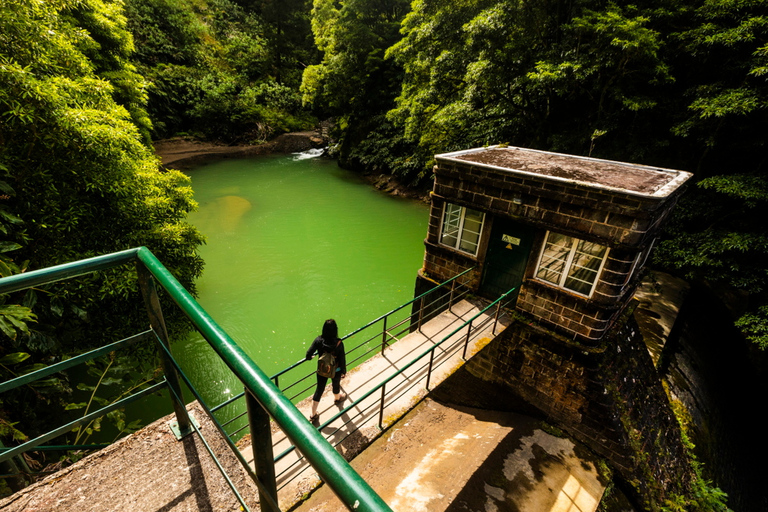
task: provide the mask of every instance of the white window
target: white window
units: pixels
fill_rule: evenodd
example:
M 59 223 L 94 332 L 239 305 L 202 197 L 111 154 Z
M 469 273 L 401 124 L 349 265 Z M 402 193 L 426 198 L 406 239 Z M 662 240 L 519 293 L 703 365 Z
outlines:
M 555 285 L 587 296 L 591 295 L 608 252 L 607 247 L 591 242 L 552 232 L 548 232 L 536 272 L 537 278 Z
M 441 233 L 440 242 L 444 245 L 475 255 L 477 254 L 480 237 L 484 220 L 484 213 L 446 202 L 444 212 Z

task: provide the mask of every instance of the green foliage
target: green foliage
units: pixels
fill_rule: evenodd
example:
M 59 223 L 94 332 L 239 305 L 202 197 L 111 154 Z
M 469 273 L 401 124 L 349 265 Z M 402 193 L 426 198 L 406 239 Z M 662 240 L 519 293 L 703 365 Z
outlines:
M 404 67 L 406 74 L 397 106 L 388 116 L 427 154 L 506 141 L 516 145 L 584 154 L 594 150 L 598 156 L 614 157 L 620 152 L 638 159 L 662 143 L 647 127 L 658 120 L 659 99 L 672 80 L 662 54 L 664 44 L 660 32 L 650 27 L 652 14 L 632 5 L 613 3 L 603 6 L 596 2 L 567 3 L 555 1 L 534 3 L 478 0 L 447 4 L 426 0 L 415 3 L 403 26 L 404 37 L 387 52 Z M 593 134 L 602 133 L 601 144 L 595 146 Z M 637 132 L 646 129 L 641 143 Z M 431 159 L 422 164 L 431 168 Z
M 0 274 L 7 275 L 143 245 L 151 248 L 186 288 L 194 292 L 194 281 L 203 268 L 197 250 L 203 236 L 185 220 L 188 212 L 195 208 L 188 177 L 176 171 L 160 171 L 156 156 L 145 144 L 144 84 L 128 60 L 133 47 L 119 3 L 103 0 L 22 0 L 0 3 L 0 221 Z M 63 358 L 136 332 L 148 323 L 131 265 L 5 296 L 0 307 L 0 328 L 4 339 L 0 347 L 0 377 L 6 379 L 44 367 Z M 17 429 L 31 436 L 45 430 L 52 418 L 59 420 L 71 392 L 66 375 L 59 374 L 9 392 L 2 397 L 3 425 L 19 423 Z M 180 330 L 186 325 L 182 315 L 167 307 L 166 319 L 171 329 Z
M 136 45 L 135 59 L 144 64 L 158 64 L 162 63 L 193 66 L 203 59 L 202 39 L 208 35 L 209 30 L 193 12 L 189 2 L 182 0 L 126 0 L 125 11 L 128 22 L 128 26 Z
M 36 317 L 29 308 L 18 305 L 4 303 L 6 299 L 0 295 L 0 331 L 11 339 L 15 339 L 18 333 L 29 333 L 27 323 L 35 321 Z
M 402 144 L 402 138 L 392 131 L 389 124 L 381 124 L 384 113 L 391 108 L 399 86 L 402 71 L 396 63 L 384 58 L 386 49 L 398 40 L 400 23 L 407 12 L 409 4 L 404 0 L 388 0 L 381 2 L 369 2 L 361 0 L 314 0 L 312 12 L 312 29 L 318 49 L 323 52 L 322 62 L 304 69 L 301 90 L 303 101 L 321 117 L 336 116 L 339 141 L 338 155 L 340 163 L 370 169 L 395 169 L 394 162 L 385 160 L 390 148 Z
M 308 45 L 304 41 L 310 28 L 304 0 L 291 0 L 288 4 L 275 2 L 234 2 L 230 0 L 126 0 L 126 10 L 129 27 L 137 41 L 136 59 L 140 70 L 148 80 L 149 112 L 154 124 L 154 137 L 165 137 L 180 133 L 197 133 L 207 138 L 247 142 L 264 139 L 289 130 L 306 129 L 316 122 L 301 109 L 297 91 L 299 70 Z
M 661 507 L 661 512 L 731 512 L 727 505 L 728 495 L 703 476 L 703 466 L 697 459 L 694 451 L 695 447 L 690 438 L 689 431 L 692 419 L 689 412 L 679 400 L 670 399 L 670 404 L 680 427 L 680 432 L 687 454 L 691 461 L 693 476 L 690 491 L 685 495 L 671 495 Z
M 64 410 L 83 410 L 82 417 L 91 413 L 93 409 L 108 406 L 126 397 L 151 385 L 160 371 L 156 365 L 144 365 L 138 366 L 132 361 L 122 358 L 118 359 L 114 352 L 105 357 L 87 362 L 87 374 L 93 380 L 94 384 L 82 382 L 77 385 L 77 389 L 89 393 L 87 402 L 69 403 L 65 405 Z M 102 430 L 102 423 L 106 417 L 113 425 L 116 432 L 115 438 L 137 430 L 141 425 L 140 419 L 127 423 L 124 411 L 117 409 L 102 416 L 98 417 L 83 425 L 78 426 L 73 429 L 74 437 L 71 444 L 86 444 L 93 434 Z
M 670 229 L 670 238 L 659 245 L 656 256 L 657 262 L 681 271 L 689 278 L 703 279 L 712 283 L 739 290 L 749 296 L 749 302 L 745 311 L 740 312 L 736 324 L 748 338 L 762 348 L 768 347 L 768 275 L 765 263 L 768 259 L 768 235 L 764 228 L 764 220 L 768 212 L 768 181 L 765 176 L 756 174 L 735 174 L 728 176 L 714 176 L 698 182 L 699 190 L 689 196 L 678 205 L 678 214 Z

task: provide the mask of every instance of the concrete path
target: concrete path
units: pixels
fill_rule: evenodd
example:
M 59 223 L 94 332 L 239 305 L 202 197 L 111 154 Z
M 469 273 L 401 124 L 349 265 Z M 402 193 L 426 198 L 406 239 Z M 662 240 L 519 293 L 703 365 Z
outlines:
M 349 461 L 380 434 L 379 424 L 380 418 L 385 427 L 393 423 L 428 393 L 425 387 L 429 362 L 428 355 L 386 385 L 386 395 L 383 412 L 380 408 L 381 391 L 377 391 L 357 404 L 352 404 L 442 339 L 480 311 L 477 305 L 465 300 L 423 325 L 421 332 L 411 333 L 348 373 L 342 384 L 342 390 L 348 394 L 348 400 L 340 405 L 334 404 L 329 384 L 321 401 L 320 414 L 321 432 Z M 286 509 L 320 483 L 319 478 L 297 451 L 293 451 L 276 463 L 278 494 L 281 508 Z M 431 389 L 436 386 L 463 364 L 462 356 L 467 332 L 466 327 L 435 349 L 433 368 L 429 380 Z M 493 315 L 484 314 L 473 322 L 473 330 L 467 349 L 467 358 L 493 339 Z M 276 456 L 292 445 L 280 429 L 273 432 L 273 449 Z M 311 405 L 311 397 L 297 405 L 303 414 L 308 417 Z M 496 335 L 508 325 L 508 319 L 502 316 L 496 328 Z M 247 461 L 253 461 L 250 446 L 242 450 Z M 327 424 L 326 423 L 341 411 L 341 416 Z
M 644 277 L 634 296 L 638 302 L 638 306 L 635 310 L 634 315 L 642 334 L 647 347 L 654 363 L 657 367 L 662 352 L 690 287 L 685 281 L 662 272 L 654 271 Z
M 598 474 L 597 458 L 567 439 L 556 437 L 541 430 L 539 422 L 527 416 L 512 413 L 443 405 L 428 398 L 350 463 L 395 512 L 433 512 L 456 511 L 503 512 L 595 512 L 605 488 Z M 294 512 L 336 512 L 344 509 L 343 505 L 327 486 L 323 486 Z
M 234 512 L 243 510 L 197 434 L 190 434 L 179 442 L 169 427 L 172 416 L 165 416 L 135 433 L 0 501 L 0 510 L 7 512 L 102 512 L 110 511 L 131 512 Z M 256 487 L 202 408 L 195 402 L 186 406 L 194 415 L 204 436 L 244 499 L 250 509 L 258 510 Z

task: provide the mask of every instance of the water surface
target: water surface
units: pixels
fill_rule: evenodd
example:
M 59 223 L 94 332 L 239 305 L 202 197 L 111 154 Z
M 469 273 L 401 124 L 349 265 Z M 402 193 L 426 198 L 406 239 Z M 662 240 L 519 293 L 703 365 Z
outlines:
M 335 318 L 343 335 L 412 298 L 417 269 L 422 265 L 428 210 L 423 203 L 391 197 L 371 187 L 356 175 L 339 168 L 334 161 L 298 155 L 215 162 L 189 172 L 199 209 L 188 220 L 207 236 L 207 244 L 200 249 L 206 268 L 198 283 L 199 303 L 269 376 L 301 358 L 327 318 Z M 242 390 L 197 333 L 174 345 L 174 352 L 196 383 L 203 383 L 205 398 L 214 404 Z

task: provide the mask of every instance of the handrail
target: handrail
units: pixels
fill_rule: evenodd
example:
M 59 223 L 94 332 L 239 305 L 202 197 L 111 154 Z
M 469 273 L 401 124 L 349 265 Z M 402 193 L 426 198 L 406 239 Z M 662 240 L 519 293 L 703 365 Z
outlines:
M 139 261 L 169 295 L 172 300 L 190 320 L 218 355 L 243 384 L 245 388 L 284 431 L 294 445 L 299 448 L 321 477 L 331 488 L 348 508 L 363 511 L 391 511 L 387 505 L 354 470 L 347 462 L 303 416 L 254 362 L 207 313 L 146 246 L 16 275 L 0 279 L 0 293 L 6 293 L 82 275 L 133 261 Z
M 441 339 L 415 357 L 394 373 L 379 383 L 373 388 L 369 390 L 316 428 L 321 431 L 339 418 L 345 415 L 351 410 L 356 408 L 376 392 L 380 392 L 389 382 L 409 369 L 424 357 L 432 353 L 439 347 L 455 335 L 472 324 L 478 318 L 495 306 L 498 308 L 494 321 L 498 321 L 498 312 L 504 299 L 517 290 L 516 286 L 496 299 Z M 296 446 L 290 446 L 274 457 L 276 462 L 295 450 Z M 384 401 L 384 396 L 380 399 Z
M 100 356 L 124 347 L 130 346 L 134 344 L 151 338 L 152 334 L 151 329 L 138 334 L 93 350 L 88 352 L 18 377 L 4 382 L 0 383 L 0 393 L 10 390 L 31 382 L 65 370 L 86 361 L 94 359 Z
M 137 256 L 168 293 L 173 301 L 188 317 L 214 350 L 267 412 L 281 427 L 296 447 L 302 451 L 323 480 L 327 483 L 347 507 L 362 511 L 391 510 L 388 506 L 352 468 L 347 462 L 303 416 L 298 410 L 280 391 L 267 376 L 251 359 L 207 313 L 147 248 L 140 247 Z
M 428 290 L 408 301 L 373 320 L 349 333 L 339 338 L 343 341 L 379 322 L 428 295 L 463 276 L 476 268 L 472 267 L 466 270 Z M 278 378 L 282 375 L 306 362 L 306 359 L 301 359 L 270 377 L 272 379 Z
M 134 248 L 118 252 L 54 266 L 5 277 L 0 280 L 0 294 L 4 294 L 83 275 L 101 270 L 105 270 L 126 263 L 135 261 L 140 248 Z
M 1 460 L 6 460 L 37 446 L 50 439 L 52 439 L 72 430 L 76 426 L 81 425 L 115 410 L 125 407 L 126 405 L 146 396 L 168 387 L 168 382 L 164 380 L 156 384 L 93 412 L 81 417 L 36 438 L 10 449 L 4 450 L 0 456 Z
M 451 284 L 451 292 L 448 301 L 449 307 L 455 298 L 453 284 L 456 280 L 474 269 L 472 267 L 466 270 L 428 290 L 373 320 L 361 327 L 341 337 L 340 340 L 345 340 L 382 321 L 384 322 L 383 330 L 389 337 L 394 337 L 389 331 L 402 325 L 410 319 L 410 325 L 397 333 L 399 334 L 413 327 L 413 314 L 387 329 L 386 321 L 390 316 L 420 300 L 419 317 L 418 326 L 422 320 L 422 313 L 425 308 L 432 307 L 446 296 L 440 297 L 426 305 L 422 302 L 424 298 L 438 290 Z M 270 378 L 283 393 L 304 381 L 313 377 L 315 373 L 314 369 L 285 387 L 280 388 L 279 377 L 309 361 L 303 358 L 274 374 Z M 241 392 L 210 408 L 211 412 L 215 412 L 245 397 L 245 392 Z M 292 400 L 301 396 L 315 386 L 314 380 L 308 386 L 288 397 Z M 376 334 L 372 337 L 347 350 L 347 356 L 380 335 Z M 349 361 L 348 365 L 353 364 L 363 358 L 371 352 L 378 349 L 371 349 Z M 243 412 L 226 421 L 223 426 L 230 424 L 242 418 L 247 413 Z M 228 436 L 234 436 L 246 428 L 246 424 L 229 433 Z

